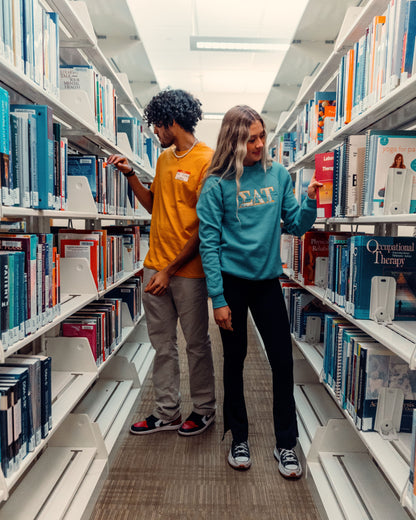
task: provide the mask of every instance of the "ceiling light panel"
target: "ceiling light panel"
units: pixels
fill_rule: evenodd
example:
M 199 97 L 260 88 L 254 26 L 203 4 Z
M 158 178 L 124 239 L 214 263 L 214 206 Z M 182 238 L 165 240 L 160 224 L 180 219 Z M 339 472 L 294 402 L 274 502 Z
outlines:
M 196 51 L 220 51 L 243 52 L 268 52 L 287 51 L 289 47 L 288 41 L 268 38 L 248 38 L 244 37 L 240 38 L 234 37 L 221 37 L 199 36 L 190 36 L 190 49 Z

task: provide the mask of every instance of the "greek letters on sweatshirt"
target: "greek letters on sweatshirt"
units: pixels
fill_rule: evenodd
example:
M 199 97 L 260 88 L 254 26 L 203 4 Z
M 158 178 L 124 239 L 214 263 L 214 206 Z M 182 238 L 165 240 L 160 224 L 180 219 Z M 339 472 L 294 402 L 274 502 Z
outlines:
M 240 181 L 240 189 L 237 197 L 237 189 L 235 179 L 225 180 L 215 176 L 208 177 L 201 192 L 197 207 L 197 212 L 199 219 L 200 252 L 207 281 L 208 291 L 215 308 L 227 305 L 223 292 L 222 271 L 240 278 L 255 280 L 273 279 L 282 274 L 280 251 L 281 220 L 289 233 L 300 236 L 313 226 L 316 216 L 316 201 L 307 197 L 300 208 L 293 193 L 292 182 L 288 171 L 280 164 L 273 162 L 272 166 L 265 172 L 260 163 L 245 168 Z

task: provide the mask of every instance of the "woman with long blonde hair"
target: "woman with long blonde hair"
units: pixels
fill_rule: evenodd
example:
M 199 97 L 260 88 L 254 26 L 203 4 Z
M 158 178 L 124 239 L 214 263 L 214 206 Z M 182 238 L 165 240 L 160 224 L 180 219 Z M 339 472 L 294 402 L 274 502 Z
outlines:
M 294 196 L 290 175 L 282 165 L 272 161 L 266 150 L 266 134 L 264 122 L 256 111 L 246 105 L 237 105 L 225 114 L 219 133 L 216 150 L 203 185 L 196 209 L 200 220 L 200 250 L 215 319 L 220 328 L 224 353 L 224 401 L 223 405 L 224 433 L 231 429 L 233 439 L 227 462 L 235 469 L 248 469 L 251 465 L 248 437 L 248 420 L 244 396 L 243 368 L 247 350 L 247 317 L 249 308 L 263 340 L 273 374 L 273 414 L 276 442 L 274 454 L 279 463 L 279 472 L 286 478 L 299 478 L 303 471 L 294 449 L 298 436 L 293 388 L 293 361 L 289 324 L 278 276 L 282 274 L 280 254 L 280 224 L 282 219 L 287 231 L 300 236 L 311 227 L 316 217 L 316 189 L 321 185 L 313 178 L 308 189 L 308 196 L 300 208 Z

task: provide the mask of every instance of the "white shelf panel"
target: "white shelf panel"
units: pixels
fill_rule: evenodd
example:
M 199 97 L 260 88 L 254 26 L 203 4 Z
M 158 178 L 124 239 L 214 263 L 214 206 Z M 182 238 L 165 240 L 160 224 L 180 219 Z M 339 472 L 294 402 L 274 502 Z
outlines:
M 3 506 L 0 513 L 4 519 L 9 518 L 15 520 L 26 520 L 30 518 L 41 518 L 47 520 L 57 520 L 61 518 L 67 502 L 71 500 L 93 459 L 97 450 L 93 448 L 76 449 L 69 447 L 48 447 L 34 466 L 25 477 L 20 485 L 9 499 Z M 40 516 L 35 516 L 42 510 Z M 36 488 L 36 493 L 32 492 Z
M 132 388 L 126 397 L 119 411 L 107 433 L 105 440 L 105 445 L 109 454 L 112 454 L 115 446 L 119 438 L 123 428 L 126 422 L 130 416 L 133 409 L 137 401 L 137 399 L 142 389 Z
M 294 385 L 294 394 L 296 405 L 297 413 L 304 427 L 307 437 L 309 445 L 306 451 L 304 447 L 302 441 L 301 443 L 306 457 L 309 450 L 310 445 L 319 427 L 323 426 L 322 425 L 306 397 L 303 393 L 299 386 L 300 385 Z
M 75 375 L 59 372 L 54 374 L 54 379 L 61 378 L 61 392 L 57 401 L 52 406 L 52 419 L 54 428 L 59 427 L 65 418 L 73 409 L 82 398 L 97 378 L 97 374 L 89 373 Z
M 89 520 L 92 514 L 95 503 L 98 498 L 101 489 L 105 482 L 108 472 L 108 464 L 106 459 L 96 459 L 92 463 L 83 481 L 77 491 L 76 495 L 67 510 L 62 520 Z
M 312 442 L 319 428 L 326 425 L 330 419 L 343 419 L 344 417 L 342 413 L 321 384 L 315 383 L 302 384 L 298 383 L 294 387 L 294 392 L 297 412 L 307 434 L 310 443 Z M 305 456 L 309 453 L 306 450 Z
M 123 349 L 118 354 L 127 358 L 134 365 L 139 377 L 140 384 L 142 384 L 147 375 L 149 368 L 154 356 L 154 350 L 150 343 L 127 343 Z
M 147 355 L 138 373 L 140 383 L 142 386 L 148 374 L 155 355 L 155 350 L 149 345 L 149 347 Z
M 391 485 L 399 497 L 400 497 L 406 488 L 409 475 L 409 470 L 410 455 L 406 461 L 395 448 L 393 443 L 383 439 L 377 432 L 359 432 L 360 436 L 363 440 L 371 453 L 386 476 Z M 402 437 L 406 436 L 410 438 L 412 434 L 400 434 Z
M 328 520 L 346 520 L 346 518 L 342 512 L 337 499 L 322 467 L 320 463 L 314 462 L 308 463 L 308 474 L 307 478 L 312 480 L 313 484 L 313 490 L 317 500 L 316 501 L 321 513 L 322 517 Z
M 408 520 L 408 516 L 395 495 L 371 459 L 362 453 L 341 453 L 320 453 L 320 460 L 335 492 L 346 517 L 352 519 L 380 519 L 389 518 L 397 520 Z
M 296 338 L 292 334 L 292 339 L 296 344 L 311 366 L 319 378 L 321 374 L 323 369 L 323 344 L 312 345 Z
M 132 385 L 132 381 L 120 381 L 112 393 L 111 398 L 111 405 L 108 400 L 105 407 L 101 411 L 96 420 L 105 439 L 106 439 L 109 431 L 114 421 L 118 416 L 122 407 L 124 402 L 126 401 Z

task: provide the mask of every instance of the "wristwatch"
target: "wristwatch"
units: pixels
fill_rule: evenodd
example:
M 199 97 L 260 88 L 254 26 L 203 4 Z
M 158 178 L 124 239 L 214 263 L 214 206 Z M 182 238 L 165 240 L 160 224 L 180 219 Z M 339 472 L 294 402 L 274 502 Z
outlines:
M 132 169 L 127 172 L 122 174 L 126 177 L 130 177 L 135 175 L 135 172 L 133 168 L 130 168 Z

